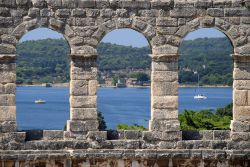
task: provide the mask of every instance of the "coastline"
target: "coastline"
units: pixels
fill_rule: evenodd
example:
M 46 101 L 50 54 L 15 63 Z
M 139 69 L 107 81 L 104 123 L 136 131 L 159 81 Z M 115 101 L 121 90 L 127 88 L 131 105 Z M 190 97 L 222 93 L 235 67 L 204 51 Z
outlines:
M 200 88 L 229 88 L 233 86 L 223 85 L 202 85 L 204 86 L 200 86 Z M 17 84 L 18 87 L 22 86 L 25 87 L 33 87 L 38 86 L 45 87 L 45 84 L 34 84 L 30 85 L 24 84 Z M 51 84 L 53 88 L 54 87 L 69 87 L 69 83 L 54 83 L 56 84 Z M 180 83 L 179 88 L 195 88 L 199 86 L 195 85 L 189 85 L 181 84 Z M 149 88 L 152 86 L 138 86 L 140 85 L 136 86 L 129 85 L 125 88 Z M 108 86 L 98 85 L 98 87 L 105 88 L 117 88 L 114 86 Z

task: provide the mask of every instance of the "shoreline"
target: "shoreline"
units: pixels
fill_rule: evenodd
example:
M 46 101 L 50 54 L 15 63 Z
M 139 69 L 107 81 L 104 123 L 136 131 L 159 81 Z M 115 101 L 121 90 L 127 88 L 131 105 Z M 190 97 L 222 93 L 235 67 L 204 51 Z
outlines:
M 223 85 L 202 85 L 204 86 L 200 86 L 200 88 L 229 88 L 233 86 Z M 34 84 L 30 85 L 24 84 L 18 84 L 15 86 L 20 87 L 33 87 L 37 86 L 42 87 L 47 87 L 43 84 Z M 57 84 L 52 84 L 52 87 L 69 87 L 69 83 L 55 83 Z M 180 83 L 179 88 L 196 88 L 199 86 L 195 85 L 181 85 Z M 128 86 L 124 88 L 149 88 L 152 86 L 135 86 L 128 85 Z M 106 86 L 98 85 L 99 88 L 116 88 L 116 86 Z

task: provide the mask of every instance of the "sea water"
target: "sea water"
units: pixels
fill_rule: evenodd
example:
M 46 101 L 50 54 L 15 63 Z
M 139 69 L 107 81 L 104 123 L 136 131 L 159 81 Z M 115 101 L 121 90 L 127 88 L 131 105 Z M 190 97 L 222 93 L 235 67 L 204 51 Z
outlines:
M 63 129 L 69 117 L 69 88 L 51 88 L 31 86 L 29 87 L 17 87 L 17 122 L 19 130 L 36 129 Z M 108 129 L 115 129 L 117 124 L 122 123 L 133 125 L 134 124 L 142 125 L 148 128 L 148 122 L 150 119 L 150 88 L 98 88 L 97 110 L 103 113 Z M 215 109 L 219 107 L 223 107 L 232 102 L 232 88 L 201 88 L 198 90 L 195 88 L 179 88 L 179 113 L 187 109 L 194 110 L 211 109 Z M 196 100 L 192 97 L 200 92 L 208 97 L 206 100 Z M 35 104 L 34 101 L 38 99 L 46 100 L 46 104 Z

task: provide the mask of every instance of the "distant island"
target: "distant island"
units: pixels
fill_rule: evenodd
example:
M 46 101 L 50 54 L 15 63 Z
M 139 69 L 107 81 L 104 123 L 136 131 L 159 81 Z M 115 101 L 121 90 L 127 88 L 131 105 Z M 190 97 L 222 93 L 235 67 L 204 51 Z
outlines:
M 200 38 L 200 39 L 184 41 L 179 48 L 180 59 L 179 60 L 179 81 L 181 85 L 193 85 L 197 84 L 197 71 L 200 76 L 200 85 L 213 86 L 232 86 L 232 70 L 233 64 L 230 55 L 233 49 L 230 42 L 227 38 Z M 66 41 L 62 39 L 43 39 L 45 40 L 28 41 L 18 44 L 17 49 L 17 84 L 22 85 L 27 85 L 49 83 L 60 85 L 60 83 L 65 83 L 69 82 L 69 47 Z M 149 55 L 151 51 L 149 47 L 138 48 L 130 46 L 125 46 L 107 43 L 100 43 L 98 50 L 99 57 L 98 62 L 99 69 L 98 80 L 101 85 L 113 86 L 117 83 L 118 79 L 122 82 L 135 86 L 148 86 L 150 82 L 150 75 L 151 59 Z

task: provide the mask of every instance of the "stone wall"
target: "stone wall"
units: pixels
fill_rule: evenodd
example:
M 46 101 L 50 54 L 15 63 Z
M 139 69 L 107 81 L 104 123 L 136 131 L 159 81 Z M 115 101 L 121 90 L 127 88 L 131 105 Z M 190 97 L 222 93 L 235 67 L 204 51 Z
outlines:
M 114 166 L 224 166 L 249 166 L 250 132 L 250 104 L 249 100 L 250 80 L 250 45 L 249 41 L 250 29 L 250 1 L 246 0 L 0 0 L 0 132 L 1 166 L 54 166 Z M 234 60 L 233 111 L 233 119 L 231 125 L 231 131 L 215 131 L 181 132 L 178 117 L 178 48 L 183 39 L 189 32 L 202 28 L 213 27 L 223 32 L 231 40 L 234 50 L 232 56 Z M 16 71 L 15 67 L 16 45 L 21 37 L 26 33 L 38 27 L 46 27 L 56 31 L 62 33 L 68 42 L 71 49 L 70 92 L 70 117 L 67 123 L 67 131 L 16 132 L 16 112 L 15 91 Z M 119 28 L 131 28 L 143 34 L 149 42 L 152 52 L 152 64 L 151 111 L 150 130 L 145 132 L 129 131 L 115 132 L 98 131 L 96 104 L 97 69 L 96 62 L 98 56 L 96 48 L 104 36 L 111 31 Z M 98 150 L 93 154 L 89 149 Z M 148 153 L 146 149 L 151 149 Z M 49 152 L 44 150 L 54 150 Z

